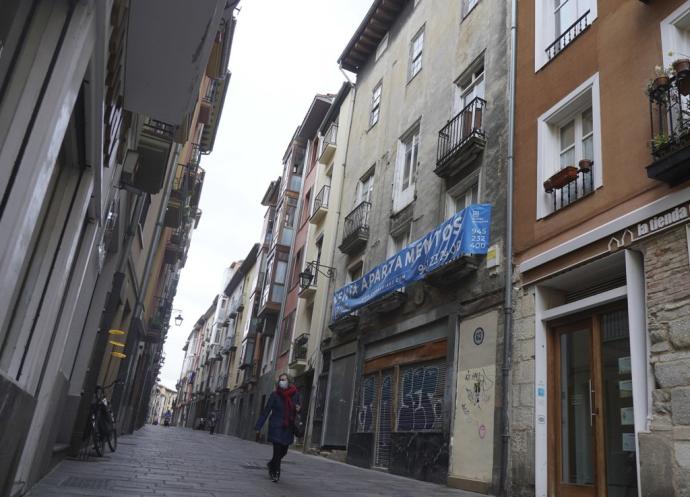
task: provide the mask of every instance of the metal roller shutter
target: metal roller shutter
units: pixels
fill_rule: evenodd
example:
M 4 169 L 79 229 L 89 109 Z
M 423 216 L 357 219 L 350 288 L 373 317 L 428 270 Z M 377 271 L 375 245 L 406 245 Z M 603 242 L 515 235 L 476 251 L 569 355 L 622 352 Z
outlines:
M 398 386 L 396 432 L 431 432 L 442 431 L 443 417 L 443 405 L 447 370 L 445 358 L 426 363 L 414 364 L 400 368 L 400 382 Z

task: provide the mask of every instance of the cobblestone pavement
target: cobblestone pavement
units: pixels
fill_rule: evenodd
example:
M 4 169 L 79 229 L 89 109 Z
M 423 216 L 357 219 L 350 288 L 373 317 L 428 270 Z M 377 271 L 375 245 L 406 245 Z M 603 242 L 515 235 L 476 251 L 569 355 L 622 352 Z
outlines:
M 254 497 L 447 497 L 475 497 L 479 495 L 375 471 L 364 469 L 291 450 L 283 461 L 281 480 L 277 485 L 269 480 L 265 465 L 270 456 L 272 447 L 227 436 L 192 430 L 148 425 L 133 435 L 122 437 L 117 452 L 112 454 L 107 449 L 104 458 L 92 457 L 86 461 L 65 459 L 27 494 L 32 497 L 69 497 L 73 496 L 124 497 L 222 497 L 231 496 Z

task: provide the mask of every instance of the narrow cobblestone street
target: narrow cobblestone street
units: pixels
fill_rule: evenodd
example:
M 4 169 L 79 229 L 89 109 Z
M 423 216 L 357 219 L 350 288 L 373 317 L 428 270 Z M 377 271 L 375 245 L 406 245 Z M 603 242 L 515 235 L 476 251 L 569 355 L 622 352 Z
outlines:
M 206 432 L 147 425 L 133 435 L 122 437 L 116 453 L 107 452 L 103 458 L 91 457 L 86 461 L 64 460 L 27 494 L 31 497 L 85 496 L 92 497 L 136 497 L 157 496 L 180 497 L 219 497 L 232 496 L 255 497 L 296 497 L 383 496 L 474 497 L 478 495 L 380 472 L 364 469 L 318 457 L 290 451 L 283 462 L 281 481 L 277 484 L 269 481 L 265 466 L 271 449 L 269 445 L 263 445 L 223 435 L 210 435 Z

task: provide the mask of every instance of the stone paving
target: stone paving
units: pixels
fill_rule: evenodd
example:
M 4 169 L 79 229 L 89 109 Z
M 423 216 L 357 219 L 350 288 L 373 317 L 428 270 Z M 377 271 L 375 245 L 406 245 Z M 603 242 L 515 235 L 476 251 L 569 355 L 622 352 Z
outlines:
M 229 496 L 264 497 L 476 497 L 480 495 L 371 470 L 364 469 L 291 450 L 283 461 L 281 480 L 278 484 L 270 481 L 265 466 L 271 452 L 270 446 L 223 435 L 178 428 L 147 425 L 133 435 L 122 437 L 117 452 L 111 454 L 106 447 L 106 454 L 103 458 L 92 457 L 87 460 L 65 460 L 30 490 L 29 497 L 224 497 Z

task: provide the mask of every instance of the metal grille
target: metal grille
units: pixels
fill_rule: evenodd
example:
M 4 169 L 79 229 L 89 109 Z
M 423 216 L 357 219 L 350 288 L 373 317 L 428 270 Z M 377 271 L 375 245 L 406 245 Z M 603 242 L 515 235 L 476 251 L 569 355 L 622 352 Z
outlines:
M 383 374 L 381 382 L 381 388 L 379 393 L 378 406 L 378 423 L 376 435 L 375 454 L 375 467 L 388 468 L 390 460 L 391 440 L 392 423 L 391 422 L 392 414 L 393 382 L 392 371 Z
M 446 377 L 446 366 L 445 359 L 429 363 L 407 366 L 400 369 L 400 382 L 398 392 L 397 432 L 433 432 L 442 430 L 443 412 L 443 405 Z
M 376 410 L 376 399 L 378 374 L 373 374 L 364 377 L 362 383 L 357 406 L 357 432 L 364 433 L 372 433 L 374 430 L 374 425 Z
M 565 303 L 569 303 L 607 291 L 624 286 L 626 282 L 625 274 L 624 275 L 584 288 L 579 289 L 568 292 L 565 296 Z
M 622 339 L 627 339 L 629 335 L 627 310 L 624 309 L 603 314 L 602 317 L 602 328 L 603 332 L 602 341 L 607 342 Z

